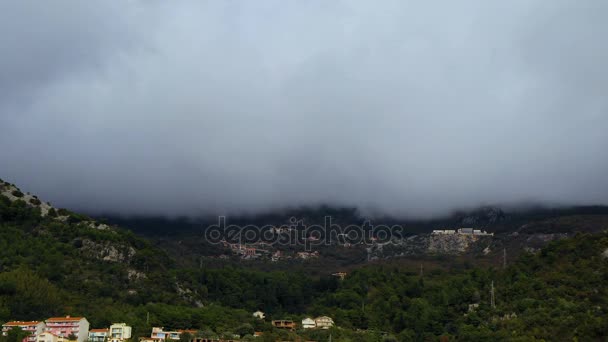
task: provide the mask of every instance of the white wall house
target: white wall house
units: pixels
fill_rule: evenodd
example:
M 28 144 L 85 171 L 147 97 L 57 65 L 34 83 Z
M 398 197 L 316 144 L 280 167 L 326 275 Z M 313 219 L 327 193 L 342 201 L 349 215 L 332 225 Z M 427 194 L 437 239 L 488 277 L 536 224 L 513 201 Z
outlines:
M 315 328 L 316 326 L 316 321 L 311 318 L 307 317 L 302 320 L 302 327 L 305 329 Z
M 39 342 L 59 342 L 60 338 L 63 342 L 63 338 L 60 337 L 53 333 L 49 332 L 44 332 L 38 335 L 37 334 L 36 341 Z
M 109 329 L 105 328 L 106 329 L 90 329 L 88 334 L 88 338 L 89 342 L 105 342 L 109 334 Z
M 126 325 L 126 323 L 113 323 L 110 327 L 110 329 L 109 338 L 111 342 L 121 342 L 127 339 L 130 339 L 131 337 L 132 330 L 131 326 Z
M 316 318 L 315 319 L 316 327 L 319 328 L 324 329 L 328 329 L 333 326 L 334 326 L 334 322 L 333 319 L 327 316 L 321 316 Z

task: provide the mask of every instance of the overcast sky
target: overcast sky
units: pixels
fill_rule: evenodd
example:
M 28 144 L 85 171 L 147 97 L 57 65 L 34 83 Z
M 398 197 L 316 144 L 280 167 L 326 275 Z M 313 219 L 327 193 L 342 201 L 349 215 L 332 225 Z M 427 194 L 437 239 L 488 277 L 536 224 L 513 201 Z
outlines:
M 0 177 L 59 206 L 91 212 L 184 215 L 258 211 L 281 207 L 324 203 L 378 210 L 394 215 L 425 216 L 483 204 L 535 201 L 556 204 L 608 204 L 608 0 L 412 1 L 329 1 L 325 0 L 263 1 L 54 1 L 0 0 Z

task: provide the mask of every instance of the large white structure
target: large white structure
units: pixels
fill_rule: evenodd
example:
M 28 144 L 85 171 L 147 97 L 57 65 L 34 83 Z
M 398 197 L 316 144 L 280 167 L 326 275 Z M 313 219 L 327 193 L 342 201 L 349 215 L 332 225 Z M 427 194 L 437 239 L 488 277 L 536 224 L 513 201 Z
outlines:
M 105 342 L 109 335 L 109 329 L 105 328 L 106 329 L 90 329 L 89 331 L 88 338 L 89 342 Z
M 109 337 L 110 341 L 113 342 L 121 342 L 127 339 L 131 339 L 132 328 L 124 323 L 114 323 L 110 326 Z
M 333 319 L 327 316 L 322 316 L 315 318 L 315 323 L 317 328 L 326 329 L 328 329 L 334 325 L 334 323 Z
M 435 235 L 449 235 L 454 234 L 457 232 L 454 230 L 433 230 L 432 234 Z
M 307 317 L 302 320 L 302 327 L 305 329 L 315 328 L 316 326 L 316 321 L 311 318 Z
M 442 229 L 444 230 L 433 230 L 431 234 L 434 235 L 452 235 L 456 234 L 463 235 L 474 235 L 489 236 L 493 236 L 494 234 L 482 230 L 471 228 L 460 228 L 456 230 Z

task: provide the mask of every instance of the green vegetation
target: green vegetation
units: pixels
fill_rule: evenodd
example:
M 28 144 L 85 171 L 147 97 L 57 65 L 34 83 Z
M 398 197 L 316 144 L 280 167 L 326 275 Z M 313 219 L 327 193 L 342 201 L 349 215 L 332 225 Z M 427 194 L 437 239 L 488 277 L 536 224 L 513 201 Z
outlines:
M 3 342 L 22 342 L 24 338 L 28 336 L 30 334 L 26 331 L 24 331 L 19 327 L 15 327 L 8 331 L 6 336 L 0 335 L 0 341 Z
M 149 335 L 151 326 L 200 329 L 199 333 L 211 336 L 240 335 L 251 341 L 253 331 L 264 331 L 262 341 L 290 340 L 297 334 L 307 339 L 326 341 L 331 333 L 333 341 L 396 341 L 454 339 L 466 341 L 501 340 L 600 340 L 608 334 L 608 291 L 608 233 L 580 234 L 573 238 L 554 242 L 537 254 L 524 254 L 505 269 L 466 266 L 450 269 L 429 268 L 422 276 L 418 269 L 403 267 L 393 263 L 367 265 L 352 271 L 342 282 L 333 277 L 312 277 L 300 270 L 258 271 L 239 266 L 206 265 L 196 268 L 180 268 L 164 251 L 129 231 L 119 229 L 103 230 L 91 225 L 88 217 L 62 209 L 55 213 L 69 218 L 63 222 L 52 215 L 41 217 L 39 209 L 30 207 L 24 200 L 11 201 L 0 195 L 0 320 L 26 320 L 66 314 L 86 316 L 95 328 L 105 326 L 114 321 L 127 322 L 133 326 L 135 337 Z M 292 319 L 297 322 L 307 316 L 329 315 L 340 328 L 292 332 L 274 330 L 269 323 L 254 319 L 250 314 L 257 309 L 264 311 L 268 319 Z M 495 308 L 490 306 L 490 293 L 492 281 L 495 288 Z M 2 340 L 18 341 L 12 334 Z

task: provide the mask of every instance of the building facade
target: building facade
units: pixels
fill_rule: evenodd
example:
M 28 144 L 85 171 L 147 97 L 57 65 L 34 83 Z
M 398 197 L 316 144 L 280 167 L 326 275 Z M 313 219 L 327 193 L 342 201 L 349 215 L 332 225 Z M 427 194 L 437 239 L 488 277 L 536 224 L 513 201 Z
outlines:
M 23 339 L 23 342 L 36 342 L 37 336 L 43 332 L 45 328 L 45 323 L 41 321 L 13 321 L 5 323 L 2 327 L 2 336 L 7 336 L 8 332 L 13 328 L 18 327 L 22 330 L 29 333 L 29 335 Z
M 88 334 L 88 338 L 89 342 L 105 342 L 107 339 L 109 335 L 109 329 L 90 329 Z
M 56 335 L 62 338 L 69 338 L 73 336 L 79 342 L 83 342 L 87 340 L 89 331 L 89 322 L 83 317 L 76 317 L 67 316 L 63 317 L 53 317 L 46 320 L 46 327 L 45 331 Z
M 316 322 L 311 318 L 307 317 L 302 320 L 302 327 L 305 329 L 315 328 L 316 326 Z
M 38 334 L 36 338 L 36 342 L 59 342 L 60 337 L 50 332 L 44 332 L 39 334 Z M 63 338 L 61 338 L 62 340 L 63 342 Z
M 316 327 L 319 328 L 324 329 L 328 329 L 333 326 L 334 326 L 334 322 L 333 319 L 327 316 L 321 316 L 316 318 L 315 319 Z
M 127 339 L 131 339 L 132 328 L 125 323 L 114 323 L 110 326 L 109 333 L 109 340 L 112 342 L 121 342 Z
M 178 331 L 165 331 L 164 332 L 163 327 L 153 327 L 152 330 L 151 337 L 152 339 L 171 340 L 179 340 L 180 336 L 180 332 Z
M 296 326 L 296 323 L 291 320 L 273 320 L 271 323 L 275 328 L 291 330 L 295 330 Z

